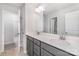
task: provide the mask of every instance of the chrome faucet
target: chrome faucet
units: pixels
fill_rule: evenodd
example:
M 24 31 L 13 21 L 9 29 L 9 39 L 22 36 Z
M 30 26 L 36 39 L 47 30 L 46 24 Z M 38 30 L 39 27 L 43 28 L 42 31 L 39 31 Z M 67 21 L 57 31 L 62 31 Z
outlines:
M 37 32 L 37 35 L 40 35 L 40 32 Z
M 60 34 L 60 38 L 61 40 L 65 40 L 65 35 L 64 34 Z

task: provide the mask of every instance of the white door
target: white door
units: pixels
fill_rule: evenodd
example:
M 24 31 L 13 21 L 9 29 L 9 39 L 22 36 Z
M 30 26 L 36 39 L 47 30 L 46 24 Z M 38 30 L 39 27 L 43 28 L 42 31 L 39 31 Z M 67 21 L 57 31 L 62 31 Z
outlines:
M 54 34 L 54 21 L 55 20 L 51 19 L 50 24 L 50 33 L 53 34 Z

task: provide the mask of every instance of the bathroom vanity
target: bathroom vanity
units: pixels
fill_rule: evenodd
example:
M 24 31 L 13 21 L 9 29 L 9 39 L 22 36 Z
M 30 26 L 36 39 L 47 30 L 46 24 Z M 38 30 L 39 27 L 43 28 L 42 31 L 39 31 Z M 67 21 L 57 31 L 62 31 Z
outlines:
M 72 50 L 73 48 L 72 47 L 67 47 L 68 45 L 65 44 L 62 44 L 64 41 L 61 44 L 58 43 L 58 44 L 55 41 L 52 41 L 52 43 L 51 43 L 50 39 L 49 40 L 47 40 L 48 38 L 47 39 L 43 39 L 45 36 L 43 37 L 43 36 L 42 37 L 40 35 L 37 35 L 36 37 L 33 37 L 34 35 L 32 36 L 31 35 L 27 35 L 27 52 L 29 56 L 75 56 L 75 53 L 74 54 Z M 57 45 L 59 45 L 60 47 L 57 47 Z M 66 50 L 69 49 L 69 52 Z M 63 45 L 61 46 L 61 44 Z M 48 42 L 50 42 L 48 43 Z M 65 48 L 67 48 L 65 49 Z M 53 44 L 54 43 L 54 44 Z M 55 45 L 56 45 L 56 46 Z
M 32 21 L 33 20 L 34 20 L 33 23 L 34 21 L 36 22 L 28 26 L 29 28 L 26 35 L 27 39 L 27 49 L 28 55 L 33 56 L 76 56 L 74 55 L 79 56 L 79 9 L 78 9 L 74 7 L 78 7 L 75 5 L 72 7 L 65 7 L 59 10 L 59 9 L 54 11 L 53 4 L 49 4 L 45 3 L 47 4 L 42 4 L 34 9 L 38 9 L 40 6 L 44 9 L 45 9 L 45 11 L 41 10 L 41 12 L 35 12 L 35 16 L 34 19 L 31 20 L 30 24 Z M 32 30 L 32 25 L 34 24 L 33 31 Z M 56 4 L 57 7 L 57 5 L 59 6 L 60 4 Z M 51 6 L 51 8 L 48 7 Z M 78 6 L 79 8 L 79 5 Z M 45 5 L 45 8 L 44 7 Z

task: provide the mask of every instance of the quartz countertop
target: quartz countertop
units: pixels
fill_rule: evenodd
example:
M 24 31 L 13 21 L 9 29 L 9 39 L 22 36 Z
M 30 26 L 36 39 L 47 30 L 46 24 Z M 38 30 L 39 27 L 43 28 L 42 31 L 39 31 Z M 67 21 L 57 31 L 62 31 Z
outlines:
M 63 40 L 59 39 L 60 36 L 59 35 L 51 34 L 42 33 L 39 35 L 30 33 L 26 34 L 28 35 L 39 40 L 44 42 L 50 45 L 54 46 L 63 50 L 72 54 L 79 56 L 79 46 L 78 45 L 76 46 L 73 44 L 69 42 L 68 43 L 68 38 L 67 40 Z

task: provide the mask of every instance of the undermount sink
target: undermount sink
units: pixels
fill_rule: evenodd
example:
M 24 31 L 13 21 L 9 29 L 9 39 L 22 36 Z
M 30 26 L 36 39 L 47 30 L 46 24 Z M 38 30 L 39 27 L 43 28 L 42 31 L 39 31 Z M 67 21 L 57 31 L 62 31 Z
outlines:
M 68 39 L 70 40 L 66 40 L 69 44 L 70 42 L 70 45 L 76 48 L 78 48 L 79 46 L 79 40 L 73 39 Z
M 66 48 L 66 46 L 75 47 L 73 48 L 78 48 L 79 46 L 79 42 L 78 44 L 79 40 L 79 39 L 71 38 L 65 38 L 65 40 L 60 39 L 60 37 L 59 36 L 55 36 L 43 35 L 38 35 L 37 37 L 42 41 L 43 39 L 46 43 L 47 42 L 54 45 L 54 44 L 58 46 L 58 45 Z
M 51 44 L 59 47 L 63 47 L 66 48 L 66 46 L 71 46 L 71 44 L 65 40 L 55 39 L 49 39 L 49 40 Z

